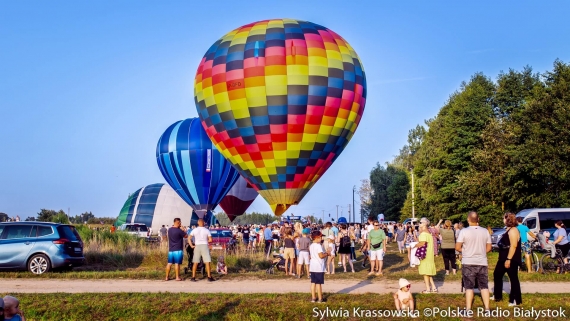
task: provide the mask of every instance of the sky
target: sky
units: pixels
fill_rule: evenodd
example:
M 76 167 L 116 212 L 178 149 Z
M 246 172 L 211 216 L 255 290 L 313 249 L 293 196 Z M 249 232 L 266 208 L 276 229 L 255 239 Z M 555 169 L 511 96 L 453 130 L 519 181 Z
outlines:
M 368 177 L 373 166 L 391 161 L 405 143 L 410 129 L 435 116 L 451 94 L 478 71 L 493 79 L 501 72 L 531 66 L 537 73 L 551 70 L 555 58 L 570 63 L 570 22 L 567 18 L 570 2 L 564 1 L 292 1 L 21 1 L 0 1 L 0 212 L 22 217 L 35 216 L 42 208 L 69 211 L 72 216 L 89 210 L 98 217 L 116 217 L 130 193 L 148 184 L 165 182 L 157 166 L 155 154 L 159 137 L 169 125 L 179 120 L 197 116 L 193 95 L 193 83 L 198 64 L 207 49 L 221 36 L 242 25 L 271 18 L 289 18 L 311 21 L 331 29 L 348 41 L 361 58 L 367 76 L 368 94 L 364 114 L 354 136 L 343 152 L 300 203 L 285 214 L 333 217 L 346 215 L 353 196 L 352 188 Z M 248 211 L 271 212 L 266 202 L 259 196 Z M 355 194 L 356 212 L 360 206 Z

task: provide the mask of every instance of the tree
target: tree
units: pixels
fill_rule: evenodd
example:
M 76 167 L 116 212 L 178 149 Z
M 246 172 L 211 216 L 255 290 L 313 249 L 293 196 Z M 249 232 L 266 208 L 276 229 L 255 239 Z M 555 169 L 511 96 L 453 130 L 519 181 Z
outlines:
M 381 213 L 385 214 L 385 220 L 399 220 L 403 204 L 410 187 L 406 171 L 392 165 L 388 164 L 386 168 L 378 164 L 371 172 L 370 177 L 370 185 L 373 191 L 370 208 L 370 214 L 376 215 Z
M 361 179 L 361 185 L 358 190 L 357 193 L 359 195 L 361 207 L 361 215 L 362 217 L 367 216 L 370 212 L 371 208 L 373 191 L 369 179 Z
M 38 216 L 37 220 L 39 221 L 46 222 L 51 222 L 52 218 L 53 217 L 57 215 L 57 212 L 53 210 L 41 209 L 39 213 L 38 212 Z
M 475 74 L 468 83 L 463 83 L 460 90 L 452 95 L 446 105 L 442 107 L 437 117 L 430 123 L 418 153 L 415 165 L 422 197 L 428 211 L 427 216 L 435 220 L 469 210 L 471 205 L 468 200 L 458 197 L 455 192 L 459 185 L 458 177 L 463 173 L 468 170 L 473 159 L 473 152 L 482 145 L 481 133 L 493 116 L 493 108 L 492 101 L 495 90 L 495 86 L 493 82 L 481 74 Z
M 534 85 L 531 96 L 517 114 L 513 112 L 514 131 L 516 138 L 513 144 L 509 146 L 507 152 L 512 159 L 512 165 L 508 171 L 509 188 L 508 195 L 509 199 L 518 208 L 541 207 L 565 207 L 570 206 L 570 65 L 556 60 L 553 71 L 542 74 L 544 81 L 542 85 Z

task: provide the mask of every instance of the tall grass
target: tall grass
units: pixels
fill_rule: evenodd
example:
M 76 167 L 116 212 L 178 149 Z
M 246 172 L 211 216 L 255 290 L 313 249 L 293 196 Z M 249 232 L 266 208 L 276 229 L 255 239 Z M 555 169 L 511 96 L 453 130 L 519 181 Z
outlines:
M 86 261 L 85 266 L 76 269 L 82 271 L 142 271 L 163 270 L 167 260 L 167 245 L 161 245 L 157 242 L 148 242 L 142 238 L 120 231 L 112 233 L 108 230 L 93 230 L 82 224 L 76 227 L 84 243 L 84 254 Z M 229 272 L 238 272 L 243 273 L 259 271 L 267 269 L 270 265 L 263 255 L 263 248 L 259 247 L 255 250 L 247 251 L 241 247 L 234 253 L 228 254 L 221 251 L 212 251 L 212 263 L 217 264 L 218 257 L 224 255 Z M 186 254 L 184 260 L 185 266 L 188 261 Z
M 167 253 L 159 248 L 158 245 L 147 243 L 145 239 L 120 231 L 112 233 L 108 230 L 93 230 L 80 224 L 77 229 L 84 243 L 84 255 L 87 263 L 80 270 L 110 271 L 117 270 L 128 270 L 137 269 L 149 264 L 166 261 Z

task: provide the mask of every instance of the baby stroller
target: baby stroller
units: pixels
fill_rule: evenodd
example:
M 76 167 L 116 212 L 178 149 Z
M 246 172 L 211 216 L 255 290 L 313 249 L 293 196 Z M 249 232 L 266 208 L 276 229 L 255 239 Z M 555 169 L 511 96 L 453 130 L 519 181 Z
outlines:
M 236 236 L 234 235 L 227 244 L 226 250 L 227 252 L 227 254 L 235 254 L 237 250 L 237 243 Z
M 274 274 L 275 270 L 276 267 L 277 269 L 277 270 L 285 272 L 285 260 L 281 254 L 278 254 L 274 253 L 273 256 L 272 265 L 266 270 L 266 274 Z
M 188 257 L 188 266 L 184 268 L 184 274 L 186 274 L 191 273 L 193 264 L 192 261 L 193 259 L 194 249 L 188 245 L 186 248 L 186 250 Z M 199 262 L 197 268 L 197 272 L 201 273 L 203 278 L 206 274 L 205 267 L 202 257 Z

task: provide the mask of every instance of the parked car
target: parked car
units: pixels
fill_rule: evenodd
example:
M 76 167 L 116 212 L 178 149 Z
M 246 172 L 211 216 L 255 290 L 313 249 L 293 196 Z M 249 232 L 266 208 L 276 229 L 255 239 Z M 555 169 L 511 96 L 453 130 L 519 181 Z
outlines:
M 69 268 L 84 265 L 83 243 L 79 235 L 74 226 L 65 224 L 42 222 L 6 222 L 0 224 L 0 269 L 5 270 L 27 270 L 35 274 L 42 274 L 56 268 Z
M 210 229 L 210 231 L 212 238 L 212 243 L 210 243 L 210 250 L 223 250 L 225 251 L 229 243 L 233 236 L 233 234 L 231 230 L 226 228 L 213 228 L 215 229 Z
M 118 229 L 118 230 L 127 232 L 129 234 L 135 235 L 139 237 L 146 238 L 150 236 L 149 231 L 149 230 L 145 224 L 139 223 L 125 223 L 127 224 L 122 224 Z

